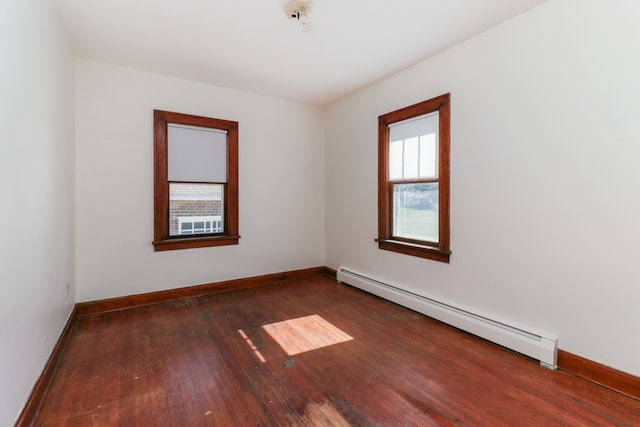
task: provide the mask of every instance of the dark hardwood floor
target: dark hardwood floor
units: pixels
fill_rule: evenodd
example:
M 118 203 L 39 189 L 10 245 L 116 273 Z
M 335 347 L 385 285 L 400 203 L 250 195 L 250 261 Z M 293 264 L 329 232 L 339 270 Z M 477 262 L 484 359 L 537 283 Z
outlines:
M 640 402 L 570 375 L 540 367 L 537 363 L 447 326 L 319 275 L 317 278 L 288 281 L 272 285 L 106 313 L 79 316 L 35 425 L 51 426 L 499 426 L 640 426 Z

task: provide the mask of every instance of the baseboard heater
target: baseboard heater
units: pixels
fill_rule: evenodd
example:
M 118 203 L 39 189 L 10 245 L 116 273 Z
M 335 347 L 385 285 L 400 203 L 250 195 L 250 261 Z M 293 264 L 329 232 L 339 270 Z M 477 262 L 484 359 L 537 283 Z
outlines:
M 544 366 L 551 369 L 557 369 L 557 338 L 543 335 L 535 332 L 528 331 L 455 307 L 451 305 L 410 292 L 372 278 L 344 267 L 338 267 L 337 272 L 337 280 L 342 283 L 350 285 L 398 304 L 470 333 L 537 360 Z

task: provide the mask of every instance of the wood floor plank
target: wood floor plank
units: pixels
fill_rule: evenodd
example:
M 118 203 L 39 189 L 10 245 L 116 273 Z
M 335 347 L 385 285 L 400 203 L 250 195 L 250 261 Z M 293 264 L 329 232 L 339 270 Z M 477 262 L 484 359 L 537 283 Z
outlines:
M 428 318 L 322 276 L 249 289 L 79 317 L 36 422 L 37 426 L 462 426 L 640 426 L 640 401 L 564 373 L 548 370 L 526 358 Z M 291 345 L 296 336 L 301 342 Z

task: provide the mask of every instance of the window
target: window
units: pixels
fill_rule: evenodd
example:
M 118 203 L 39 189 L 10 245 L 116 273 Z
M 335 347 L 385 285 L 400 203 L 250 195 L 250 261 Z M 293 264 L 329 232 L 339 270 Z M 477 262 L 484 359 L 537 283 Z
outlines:
M 154 247 L 157 251 L 237 244 L 239 239 L 238 230 L 238 123 L 233 121 L 154 110 Z
M 378 209 L 379 224 L 378 239 L 378 248 L 449 263 L 450 252 L 449 237 L 449 156 L 450 134 L 450 95 L 446 94 L 429 100 L 379 116 L 379 156 Z

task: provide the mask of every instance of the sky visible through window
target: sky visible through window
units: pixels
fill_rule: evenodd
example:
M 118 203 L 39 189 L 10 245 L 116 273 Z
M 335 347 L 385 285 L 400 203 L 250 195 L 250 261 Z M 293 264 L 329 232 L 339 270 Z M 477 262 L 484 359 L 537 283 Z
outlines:
M 428 178 L 433 178 L 437 176 L 437 156 L 436 133 L 432 133 L 424 135 L 390 142 L 389 159 L 389 179 L 394 180 Z

